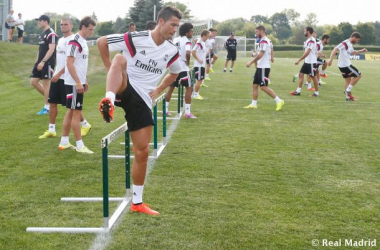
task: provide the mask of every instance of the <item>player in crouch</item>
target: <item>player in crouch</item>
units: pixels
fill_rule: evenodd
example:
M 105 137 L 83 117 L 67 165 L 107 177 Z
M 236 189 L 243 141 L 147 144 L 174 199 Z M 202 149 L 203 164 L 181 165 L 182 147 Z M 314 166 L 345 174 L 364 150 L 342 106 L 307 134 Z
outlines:
M 339 44 L 339 45 L 335 47 L 331 53 L 330 58 L 328 65 L 331 66 L 334 58 L 338 50 L 340 51 L 339 56 L 338 62 L 338 66 L 340 70 L 345 81 L 344 88 L 344 92 L 347 101 L 356 101 L 352 93 L 352 89 L 362 77 L 361 72 L 355 67 L 351 64 L 350 59 L 350 55 L 356 55 L 368 52 L 366 48 L 359 50 L 354 50 L 353 45 L 359 42 L 361 38 L 361 34 L 358 32 L 354 32 L 349 39 L 347 39 Z
M 146 31 L 131 33 L 107 35 L 99 38 L 97 44 L 102 60 L 108 72 L 106 82 L 106 97 L 102 99 L 99 105 L 100 112 L 106 122 L 113 122 L 114 105 L 122 107 L 126 113 L 125 116 L 134 146 L 135 156 L 132 166 L 133 194 L 131 207 L 131 211 L 146 213 L 152 215 L 158 215 L 159 213 L 151 208 L 145 203 L 143 203 L 143 191 L 147 168 L 147 164 L 149 152 L 149 143 L 151 138 L 152 126 L 154 122 L 152 118 L 152 100 L 155 100 L 163 90 L 175 81 L 178 75 L 182 70 L 179 58 L 179 53 L 177 47 L 169 41 L 177 30 L 182 14 L 178 9 L 169 6 L 163 8 L 158 14 L 156 28 L 152 31 Z M 119 54 L 115 56 L 112 63 L 110 59 L 110 51 L 119 51 L 123 49 L 123 55 Z M 165 73 L 168 67 L 170 72 L 166 75 L 159 86 L 156 86 Z
M 272 89 L 268 88 L 269 75 L 270 71 L 270 63 L 272 59 L 273 53 L 272 55 L 272 51 L 271 41 L 267 37 L 265 31 L 265 26 L 258 26 L 255 31 L 256 35 L 261 39 L 257 50 L 257 54 L 254 59 L 247 63 L 246 66 L 249 67 L 253 64 L 257 62 L 257 69 L 254 76 L 253 87 L 253 94 L 252 103 L 244 108 L 251 109 L 257 109 L 258 87 L 260 86 L 261 90 L 265 92 L 275 100 L 276 104 L 276 111 L 281 110 L 285 102 L 276 95 Z

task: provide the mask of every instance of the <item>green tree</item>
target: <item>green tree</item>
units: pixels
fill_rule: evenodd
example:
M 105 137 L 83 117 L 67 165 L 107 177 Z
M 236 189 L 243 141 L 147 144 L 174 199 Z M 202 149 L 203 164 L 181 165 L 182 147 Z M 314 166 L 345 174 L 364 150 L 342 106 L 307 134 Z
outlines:
M 254 15 L 256 16 L 251 16 L 250 21 L 256 24 L 257 25 L 261 25 L 265 23 L 268 23 L 269 21 L 267 17 L 260 15 Z
M 293 24 L 298 21 L 299 16 L 300 18 L 300 13 L 297 12 L 293 9 L 284 9 L 282 12 L 286 15 L 290 23 Z
M 182 3 L 178 2 L 167 2 L 166 1 L 165 6 L 171 6 L 175 7 L 181 11 L 183 15 L 183 19 L 187 19 L 188 20 L 194 17 L 190 15 L 190 11 L 192 10 L 188 9 L 188 6 Z
M 307 13 L 306 19 L 304 21 L 305 25 L 307 26 L 314 27 L 312 28 L 316 27 L 316 26 L 318 22 L 317 15 L 314 13 L 309 13 L 308 15 Z
M 276 33 L 276 37 L 281 40 L 283 40 L 288 38 L 292 35 L 292 31 L 290 25 L 289 26 L 289 21 L 285 13 L 275 13 L 270 19 L 270 21 L 273 27 L 273 29 Z
M 256 25 L 252 23 L 248 22 L 246 22 L 244 26 L 244 32 L 243 32 L 246 37 L 249 38 L 254 38 L 255 36 L 255 31 Z
M 362 37 L 360 40 L 360 44 L 366 45 L 370 45 L 375 43 L 375 32 L 374 27 L 372 23 L 366 22 L 368 23 L 358 23 L 356 26 L 356 30 L 360 33 Z
M 144 24 L 142 19 L 140 22 L 141 14 L 143 13 L 145 6 L 146 0 L 135 0 L 134 5 L 134 6 L 129 9 L 129 11 L 128 15 L 132 22 L 136 23 L 137 24 L 141 25 L 142 22 L 145 26 L 145 21 Z M 153 18 L 151 17 L 149 20 L 150 20 Z
M 124 32 L 128 31 L 127 22 L 125 18 L 123 19 L 119 17 L 118 17 L 115 22 L 113 26 L 113 28 L 116 34 L 117 33 L 126 33 Z
M 338 28 L 342 33 L 343 37 L 348 38 L 350 37 L 354 30 L 352 25 L 350 23 L 346 22 L 343 22 L 338 24 Z
M 96 20 L 94 21 L 98 22 L 98 19 L 94 11 L 91 16 L 93 20 Z
M 234 19 L 230 19 L 220 23 L 214 27 L 218 30 L 218 35 L 225 36 L 229 36 L 230 33 L 234 31 L 235 35 L 244 35 L 244 29 L 246 21 L 247 20 L 245 20 L 241 18 L 236 18 Z
M 115 30 L 113 28 L 114 24 L 113 21 L 110 21 L 106 22 L 102 22 L 97 24 L 98 28 L 95 30 L 97 30 L 97 34 L 101 36 L 107 35 L 115 33 Z
M 293 36 L 289 39 L 289 41 L 291 44 L 302 45 L 305 41 L 304 29 L 304 25 L 296 25 L 292 27 L 292 32 Z
M 376 21 L 377 22 L 373 23 L 375 36 L 375 43 L 376 45 L 380 45 L 380 22 Z
M 348 38 L 349 37 L 344 37 L 341 30 L 337 27 L 334 27 L 331 31 L 329 35 L 330 35 L 330 44 L 334 45 L 338 45 L 340 43 L 344 40 Z

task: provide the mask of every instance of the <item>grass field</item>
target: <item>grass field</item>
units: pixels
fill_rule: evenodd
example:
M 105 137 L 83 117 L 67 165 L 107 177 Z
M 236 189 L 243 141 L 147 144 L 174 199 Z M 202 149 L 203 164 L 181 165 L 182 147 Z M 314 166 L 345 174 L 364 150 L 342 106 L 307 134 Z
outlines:
M 246 58 L 238 58 L 234 73 L 222 73 L 222 60 L 218 60 L 208 88 L 201 88 L 202 101 L 193 100 L 192 111 L 199 119 L 181 120 L 164 152 L 155 164 L 146 184 L 143 200 L 162 213 L 157 217 L 127 213 L 111 235 L 104 249 L 330 249 L 327 247 L 313 247 L 312 240 L 369 239 L 380 241 L 380 190 L 379 157 L 380 123 L 378 85 L 380 61 L 354 61 L 354 65 L 362 71 L 363 78 L 352 91 L 359 102 L 346 102 L 343 92 L 343 81 L 334 62 L 334 66 L 328 69 L 327 85 L 321 87 L 319 99 L 311 99 L 304 87 L 301 97 L 290 96 L 288 91 L 294 91 L 296 86 L 291 79 L 301 66 L 294 66 L 295 57 L 300 56 L 296 51 L 276 60 L 271 73 L 272 89 L 286 102 L 283 110 L 276 113 L 274 101 L 260 92 L 257 110 L 247 110 L 242 108 L 250 103 L 253 68 L 245 68 Z M 84 115 L 93 128 L 83 141 L 96 154 L 82 155 L 68 151 L 60 152 L 57 148 L 65 109 L 61 108 L 57 123 L 58 138 L 39 141 L 38 136 L 47 129 L 48 117 L 34 114 L 42 108 L 42 97 L 29 84 L 29 77 L 37 50 L 36 46 L 0 43 L 1 60 L 0 65 L 0 104 L 2 108 L 0 162 L 0 249 L 89 249 L 97 236 L 90 234 L 40 234 L 24 232 L 28 226 L 65 226 L 98 227 L 102 225 L 102 207 L 100 203 L 70 204 L 60 202 L 60 198 L 66 196 L 102 196 L 100 139 L 124 122 L 123 111 L 117 110 L 115 124 L 103 124 L 96 106 L 105 91 L 105 74 L 96 49 L 91 49 L 89 73 L 90 90 L 85 96 Z M 123 163 L 110 159 L 110 195 L 117 196 L 123 195 Z M 338 249 L 354 249 L 342 246 Z M 171 110 L 176 109 L 173 101 Z

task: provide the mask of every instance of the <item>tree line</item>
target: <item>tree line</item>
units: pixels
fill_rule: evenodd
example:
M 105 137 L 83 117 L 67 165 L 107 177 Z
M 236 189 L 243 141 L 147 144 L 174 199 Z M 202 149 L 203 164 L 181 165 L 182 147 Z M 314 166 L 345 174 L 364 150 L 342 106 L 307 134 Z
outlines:
M 303 44 L 305 39 L 304 34 L 304 27 L 310 26 L 317 30 L 319 37 L 325 34 L 330 34 L 330 44 L 338 44 L 343 40 L 349 38 L 353 31 L 357 31 L 361 33 L 362 37 L 360 43 L 364 45 L 380 45 L 380 21 L 353 24 L 346 22 L 339 23 L 338 25 L 319 25 L 316 13 L 309 13 L 304 20 L 300 20 L 300 14 L 293 9 L 286 9 L 281 12 L 275 13 L 271 16 L 254 15 L 249 20 L 242 18 L 236 18 L 220 22 L 213 20 L 214 27 L 218 30 L 218 35 L 227 36 L 233 31 L 237 36 L 245 36 L 249 38 L 255 38 L 255 29 L 258 25 L 262 25 L 266 28 L 267 34 L 274 44 L 293 44 L 298 45 Z M 184 20 L 192 20 L 191 11 L 185 4 L 177 2 L 167 2 L 165 3 L 161 0 L 135 0 L 133 5 L 126 14 L 125 17 L 117 17 L 115 21 L 99 22 L 95 32 L 95 36 L 100 36 L 115 33 L 123 33 L 127 31 L 129 23 L 135 22 L 137 30 L 144 30 L 147 21 L 154 20 L 154 5 L 156 5 L 156 15 L 164 5 L 174 6 L 181 10 L 184 15 Z M 54 24 L 58 23 L 56 32 L 60 37 L 59 21 L 65 16 L 71 17 L 74 23 L 74 29 L 78 30 L 79 19 L 66 13 L 62 15 L 54 13 L 46 13 L 51 18 L 51 25 L 54 29 Z M 25 21 L 25 34 L 38 34 L 42 31 L 38 30 L 37 21 L 33 20 Z M 92 17 L 97 20 L 96 14 L 93 12 Z

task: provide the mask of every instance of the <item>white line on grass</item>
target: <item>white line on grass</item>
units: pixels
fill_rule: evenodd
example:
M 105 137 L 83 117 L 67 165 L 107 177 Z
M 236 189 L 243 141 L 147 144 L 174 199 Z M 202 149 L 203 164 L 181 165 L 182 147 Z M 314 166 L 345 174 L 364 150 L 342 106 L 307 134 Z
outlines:
M 122 221 L 124 213 L 122 213 L 118 220 L 113 227 L 112 231 L 109 233 L 102 233 L 97 235 L 93 242 L 91 248 L 90 246 L 89 250 L 103 250 L 107 248 L 108 246 L 112 241 L 112 233 L 118 226 Z M 170 140 L 173 133 L 177 127 L 179 123 L 179 120 L 172 120 L 172 121 L 167 131 L 167 144 L 168 144 Z M 157 159 L 149 159 L 148 163 L 147 176 L 148 178 L 149 173 L 153 170 L 156 160 Z

